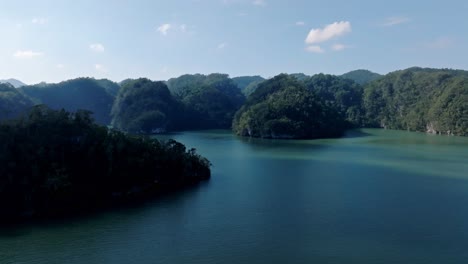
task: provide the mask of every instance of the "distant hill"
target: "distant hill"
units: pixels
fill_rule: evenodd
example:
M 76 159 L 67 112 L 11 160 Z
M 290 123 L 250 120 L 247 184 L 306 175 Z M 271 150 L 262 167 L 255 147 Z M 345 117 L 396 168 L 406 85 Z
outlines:
M 184 126 L 189 129 L 199 129 L 230 128 L 232 123 L 232 119 L 235 113 L 242 105 L 245 101 L 245 97 L 238 88 L 235 82 L 226 74 L 215 73 L 207 75 L 197 74 L 193 75 L 187 74 L 176 78 L 168 79 L 167 85 L 171 93 L 179 100 L 180 100 L 186 109 L 186 115 L 187 119 Z
M 293 74 L 288 74 L 293 77 L 297 80 L 300 81 L 304 81 L 310 77 L 310 76 L 307 75 L 303 73 L 291 73 Z
M 297 138 L 319 138 L 336 137 L 341 135 L 346 127 L 345 122 L 338 112 L 293 76 L 285 74 L 281 74 L 260 84 L 256 90 L 249 96 L 246 102 L 236 114 L 233 121 L 233 131 L 238 135 L 251 137 L 292 139 Z
M 33 103 L 27 96 L 18 89 L 14 88 L 11 84 L 7 83 L 0 83 L 0 121 L 8 119 L 15 118 L 19 115 L 23 113 L 31 107 L 32 107 Z
M 110 114 L 114 99 L 118 89 L 118 85 L 107 80 L 98 80 L 90 78 L 79 78 L 55 84 L 50 84 L 42 83 L 35 85 L 22 87 L 19 89 L 34 100 L 36 104 L 45 104 L 53 109 L 64 109 L 68 111 L 87 110 L 91 111 L 97 123 L 105 125 L 110 124 L 111 119 Z
M 232 78 L 232 79 L 234 82 L 239 88 L 242 92 L 246 88 L 251 84 L 255 82 L 258 82 L 256 83 L 266 80 L 262 77 L 257 75 L 255 76 L 241 76 Z
M 0 80 L 0 83 L 8 83 L 12 85 L 16 88 L 23 87 L 21 86 L 26 86 L 26 84 L 16 79 L 6 79 L 4 80 Z
M 355 70 L 344 74 L 338 77 L 340 77 L 346 79 L 350 79 L 354 81 L 359 84 L 364 85 L 373 81 L 381 77 L 383 75 L 366 70 L 361 69 L 359 70 Z
M 454 135 L 468 136 L 468 72 L 459 70 L 414 68 L 392 72 L 377 80 L 370 83 L 364 88 L 363 104 L 369 123 L 365 126 L 405 130 Z

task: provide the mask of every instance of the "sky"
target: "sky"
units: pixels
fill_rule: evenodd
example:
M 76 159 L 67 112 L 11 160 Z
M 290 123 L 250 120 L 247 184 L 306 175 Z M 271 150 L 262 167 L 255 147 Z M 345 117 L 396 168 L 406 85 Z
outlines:
M 166 0 L 0 0 L 0 79 L 16 78 L 28 84 L 43 82 L 56 82 L 79 77 L 107 78 L 114 81 L 130 78 L 146 77 L 155 80 L 165 80 L 188 73 L 227 73 L 232 77 L 246 75 L 260 75 L 267 78 L 282 73 L 293 73 L 302 72 L 310 75 L 318 73 L 340 74 L 357 69 L 367 69 L 382 74 L 415 66 L 439 68 L 468 69 L 468 0 L 422 1 L 397 0 L 389 1 L 291 0 Z

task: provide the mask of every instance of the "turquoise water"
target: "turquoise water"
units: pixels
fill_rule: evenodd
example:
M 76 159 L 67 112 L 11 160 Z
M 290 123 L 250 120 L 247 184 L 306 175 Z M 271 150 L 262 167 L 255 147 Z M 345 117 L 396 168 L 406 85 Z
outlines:
M 361 263 L 468 263 L 468 138 L 437 136 L 406 132 L 367 129 L 350 132 L 346 138 L 308 141 L 281 141 L 239 138 L 226 131 L 187 132 L 162 137 L 177 139 L 210 159 L 213 165 L 213 179 L 192 189 L 151 201 L 135 208 L 126 208 L 82 218 L 0 229 L 0 263 Z

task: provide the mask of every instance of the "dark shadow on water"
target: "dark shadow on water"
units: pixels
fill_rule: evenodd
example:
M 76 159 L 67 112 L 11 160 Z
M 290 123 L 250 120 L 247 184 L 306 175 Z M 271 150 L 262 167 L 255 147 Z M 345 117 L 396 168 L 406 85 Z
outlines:
M 206 180 L 193 185 L 187 186 L 181 189 L 157 194 L 116 203 L 100 208 L 95 208 L 85 211 L 79 211 L 64 215 L 56 216 L 48 216 L 22 220 L 6 223 L 0 222 L 0 238 L 10 238 L 23 236 L 29 234 L 34 231 L 35 228 L 41 228 L 56 227 L 76 223 L 91 221 L 100 218 L 107 214 L 111 214 L 115 213 L 128 215 L 130 217 L 142 211 L 147 210 L 152 207 L 163 206 L 167 203 L 171 203 L 178 202 L 188 197 L 196 195 L 200 190 L 209 186 L 211 180 Z
M 352 130 L 347 130 L 344 135 L 343 138 L 359 138 L 371 136 L 371 134 L 361 131 L 363 130 L 357 129 L 350 129 Z

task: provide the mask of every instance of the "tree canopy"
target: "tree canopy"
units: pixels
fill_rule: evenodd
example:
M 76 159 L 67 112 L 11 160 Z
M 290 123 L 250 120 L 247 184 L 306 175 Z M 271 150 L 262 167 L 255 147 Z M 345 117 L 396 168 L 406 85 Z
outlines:
M 361 85 L 364 85 L 380 78 L 382 75 L 372 72 L 368 70 L 360 69 L 361 70 L 357 70 L 351 71 L 340 76 L 340 77 L 344 79 L 348 79 L 352 80 Z
M 363 115 L 362 102 L 363 88 L 358 84 L 351 80 L 341 78 L 336 76 L 323 74 L 318 74 L 304 80 L 304 82 L 308 88 L 314 92 L 325 101 L 325 103 L 337 110 L 343 118 L 347 120 L 351 127 L 358 127 L 362 125 L 363 119 L 362 121 Z
M 15 88 L 9 83 L 0 83 L 0 121 L 16 117 L 30 108 L 33 104 L 30 98 L 24 94 L 19 90 Z
M 226 128 L 231 128 L 232 120 L 235 113 L 245 101 L 245 97 L 234 82 L 225 74 L 215 74 L 205 75 L 197 74 L 195 75 L 183 75 L 177 78 L 170 79 L 167 83 L 171 92 L 177 99 L 181 101 L 185 108 L 185 115 L 187 118 L 183 126 L 188 129 Z
M 114 98 L 113 94 L 115 87 L 107 80 L 97 80 L 90 78 L 80 78 L 66 81 L 56 84 L 47 84 L 43 83 L 36 85 L 22 87 L 19 89 L 35 100 L 36 104 L 45 104 L 54 109 L 64 109 L 68 111 L 75 111 L 79 109 L 85 109 L 91 111 L 93 114 L 93 118 L 100 124 L 107 125 L 111 122 L 110 114 Z
M 233 122 L 233 128 L 235 133 L 242 136 L 269 138 L 312 138 L 335 137 L 341 135 L 345 128 L 345 122 L 336 110 L 329 106 L 312 91 L 306 88 L 304 84 L 292 77 L 285 74 L 281 74 L 260 84 L 257 90 L 249 96 L 244 106 L 237 112 Z
M 367 85 L 364 91 L 364 106 L 366 113 L 367 126 L 430 132 L 468 136 L 468 72 L 443 69 L 439 70 L 435 69 L 411 68 L 406 70 L 393 72 Z
M 28 114 L 17 120 L 0 123 L 0 220 L 11 219 L 26 216 L 54 215 L 91 209 L 130 199 L 176 189 L 210 177 L 210 162 L 197 154 L 194 149 L 187 150 L 184 145 L 172 140 L 163 142 L 152 139 L 131 136 L 94 124 L 89 111 L 78 111 L 74 113 L 52 110 L 44 106 L 36 106 Z
M 129 80 L 124 83 L 117 96 L 112 109 L 112 126 L 117 129 L 132 133 L 136 133 L 147 134 L 164 132 L 168 130 L 173 130 L 179 125 L 183 107 L 171 94 L 165 83 L 161 82 L 154 82 L 148 79 L 143 79 Z

